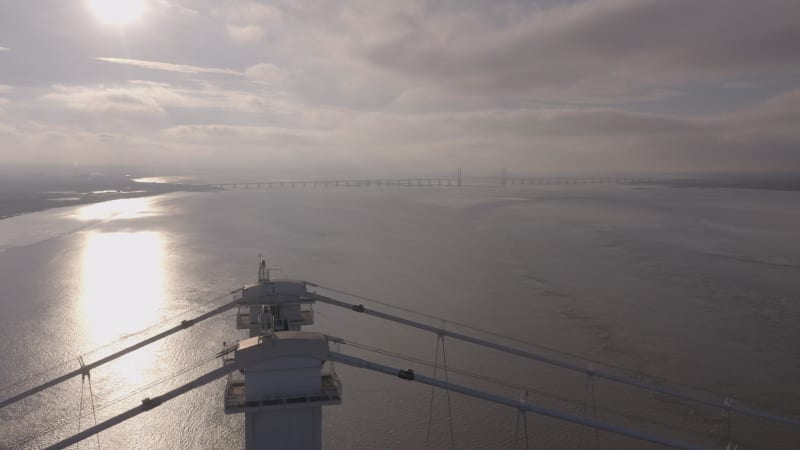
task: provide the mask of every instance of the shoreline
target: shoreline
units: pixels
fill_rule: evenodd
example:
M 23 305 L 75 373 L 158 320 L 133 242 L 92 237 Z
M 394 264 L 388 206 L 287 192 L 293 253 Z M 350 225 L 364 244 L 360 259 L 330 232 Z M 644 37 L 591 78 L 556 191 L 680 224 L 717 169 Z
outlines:
M 122 199 L 152 196 L 175 192 L 212 192 L 220 189 L 208 185 L 172 183 L 153 181 L 137 181 L 149 179 L 160 179 L 156 177 L 134 179 L 128 175 L 116 179 L 100 180 L 83 185 L 76 190 L 74 186 L 63 184 L 64 190 L 59 190 L 60 183 L 48 186 L 48 190 L 31 193 L 31 190 L 12 190 L 4 193 L 0 190 L 0 221 L 26 214 L 64 207 L 84 205 Z M 630 185 L 638 188 L 654 186 L 681 189 L 733 189 L 756 190 L 779 192 L 800 192 L 800 175 L 773 178 L 755 177 L 701 177 L 677 179 L 665 179 L 632 183 Z
M 0 221 L 22 215 L 58 208 L 85 205 L 115 200 L 153 196 L 176 192 L 209 192 L 217 190 L 208 186 L 196 185 L 188 185 L 165 183 L 152 183 L 138 182 L 131 180 L 138 189 L 132 190 L 106 190 L 102 192 L 45 192 L 32 196 L 20 196 L 19 198 L 1 199 L 5 202 L 0 203 Z M 9 203 L 7 206 L 2 203 Z

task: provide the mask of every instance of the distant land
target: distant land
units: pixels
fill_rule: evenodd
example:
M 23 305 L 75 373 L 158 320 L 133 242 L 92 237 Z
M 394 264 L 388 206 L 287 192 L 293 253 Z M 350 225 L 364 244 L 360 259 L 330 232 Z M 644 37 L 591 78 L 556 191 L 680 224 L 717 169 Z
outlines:
M 99 167 L 81 168 L 44 166 L 19 168 L 0 168 L 0 220 L 20 214 L 58 207 L 80 205 L 124 198 L 142 197 L 182 191 L 208 191 L 217 189 L 204 184 L 190 184 L 195 180 L 218 180 L 214 182 L 244 182 L 254 178 L 252 174 L 231 174 L 223 176 L 210 174 L 178 176 L 164 176 L 149 169 L 141 169 L 110 167 Z M 785 191 L 800 191 L 800 173 L 713 173 L 709 174 L 677 174 L 647 175 L 651 180 L 629 183 L 641 186 L 657 186 L 677 188 L 706 188 L 751 189 Z M 294 180 L 314 180 L 316 177 L 298 178 L 295 173 Z M 370 178 L 360 174 L 359 179 Z M 349 178 L 341 175 L 340 180 Z M 501 180 L 497 177 L 498 186 Z
M 148 196 L 180 191 L 206 191 L 211 189 L 206 186 L 185 184 L 139 181 L 134 181 L 139 175 L 129 174 L 120 168 L 84 170 L 57 168 L 38 169 L 15 170 L 3 169 L 0 173 L 0 220 L 21 214 L 59 207 L 86 204 L 118 199 Z
M 800 174 L 788 174 L 784 173 L 776 174 L 730 173 L 732 174 L 716 174 L 696 175 L 663 179 L 655 181 L 636 184 L 644 184 L 657 185 L 680 188 L 718 188 L 790 191 L 800 191 Z

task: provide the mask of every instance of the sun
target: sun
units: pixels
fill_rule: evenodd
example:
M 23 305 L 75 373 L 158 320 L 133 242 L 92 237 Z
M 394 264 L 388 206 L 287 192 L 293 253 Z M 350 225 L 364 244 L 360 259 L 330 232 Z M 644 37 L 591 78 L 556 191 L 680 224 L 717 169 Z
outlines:
M 95 16 L 102 21 L 114 25 L 125 25 L 134 22 L 140 18 L 145 8 L 145 0 L 88 0 L 89 7 Z

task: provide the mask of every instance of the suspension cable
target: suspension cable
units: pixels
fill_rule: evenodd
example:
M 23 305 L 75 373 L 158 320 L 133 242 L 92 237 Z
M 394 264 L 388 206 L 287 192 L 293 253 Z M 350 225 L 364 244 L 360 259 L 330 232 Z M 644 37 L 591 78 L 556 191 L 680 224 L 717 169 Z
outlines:
M 430 438 L 432 425 L 433 405 L 434 401 L 435 387 L 431 385 L 431 390 L 429 406 L 425 449 L 428 450 L 429 448 Z M 437 336 L 435 348 L 435 354 L 433 370 L 433 378 L 436 379 L 437 372 L 438 366 L 439 345 L 440 341 L 438 334 Z
M 415 373 L 411 370 L 403 370 L 372 362 L 367 360 L 336 352 L 329 352 L 329 358 L 343 364 L 395 376 L 405 380 L 418 382 L 424 384 L 435 386 L 472 397 L 485 400 L 515 408 L 522 408 L 530 412 L 578 424 L 586 425 L 606 431 L 641 440 L 676 448 L 690 450 L 702 449 L 703 447 L 697 445 L 670 439 L 612 424 L 586 418 L 557 410 L 547 408 L 527 402 L 523 403 L 501 396 L 421 375 Z
M 514 445 L 514 449 L 516 450 L 519 440 L 519 436 L 520 422 L 522 419 L 524 430 L 523 428 L 525 443 L 525 449 L 529 450 L 529 446 L 527 426 L 527 413 L 522 409 L 518 407 L 517 414 L 515 424 Z M 523 404 L 527 404 L 528 396 L 528 392 L 523 389 L 520 394 L 520 402 Z
M 589 370 L 575 364 L 490 341 L 451 331 L 390 314 L 366 308 L 362 305 L 357 305 L 316 294 L 315 299 L 318 302 L 340 307 L 371 316 L 398 323 L 414 328 L 446 336 L 469 343 L 481 346 L 575 372 L 591 375 L 634 387 L 647 390 L 713 407 L 796 426 L 800 426 L 800 420 L 795 419 L 740 406 L 733 405 L 692 395 L 670 388 L 633 379 L 603 371 Z M 323 286 L 318 286 L 326 290 Z
M 81 419 L 82 415 L 83 397 L 85 388 L 84 383 L 85 385 L 85 377 L 82 377 L 81 384 L 81 390 L 80 394 L 79 405 L 77 427 L 77 431 L 80 432 L 81 430 Z M 76 450 L 78 450 L 80 444 L 76 444 Z
M 588 403 L 589 389 L 589 379 L 588 376 L 584 385 L 584 392 L 582 406 L 582 410 L 584 414 Z M 585 426 L 581 426 L 579 432 L 579 439 L 577 448 L 582 449 L 583 447 Z
M 593 376 L 589 376 L 589 381 L 591 390 L 592 402 L 592 416 L 594 420 L 597 420 L 597 409 L 596 392 L 596 388 L 595 381 Z M 600 449 L 599 434 L 599 430 L 595 428 L 594 432 L 595 436 L 595 449 L 598 450 Z
M 497 385 L 506 388 L 523 391 L 527 400 L 529 392 L 559 402 L 585 407 L 588 402 L 588 393 L 583 402 L 570 398 L 536 389 L 528 386 L 511 383 L 503 380 L 450 366 L 446 370 L 450 373 Z M 433 368 L 435 363 L 418 358 L 363 344 L 332 336 L 326 335 L 327 340 L 335 343 L 336 352 L 339 352 L 339 345 L 343 344 L 355 348 L 371 352 L 407 362 Z M 677 429 L 674 425 L 659 421 L 641 414 L 632 414 L 610 408 L 598 407 L 598 409 L 615 416 L 662 427 L 676 431 L 687 432 L 684 428 Z M 707 438 L 716 436 L 689 431 L 689 433 L 699 437 Z M 528 438 L 526 429 L 525 439 L 527 443 Z M 524 421 L 527 423 L 527 414 Z
M 92 370 L 125 355 L 194 325 L 195 324 L 228 310 L 240 303 L 236 300 L 212 310 L 194 318 L 182 321 L 180 324 L 125 348 L 78 369 L 72 371 L 48 381 L 7 399 L 0 401 L 0 409 L 41 391 L 61 383 L 69 379 L 82 374 L 86 371 Z
M 446 395 L 448 410 L 449 425 L 451 441 L 451 449 L 455 450 L 455 440 L 452 410 L 450 392 L 451 391 L 447 390 Z M 449 382 L 445 344 L 444 336 L 437 336 L 437 339 L 441 339 L 442 355 L 444 371 L 444 381 Z M 443 327 L 447 324 L 443 324 Z
M 523 419 L 524 430 L 525 444 L 525 448 L 526 450 L 530 450 L 528 434 L 528 430 L 527 413 L 526 411 L 522 411 Z M 524 398 L 523 400 L 525 404 L 527 404 L 528 398 L 528 392 L 526 389 L 524 392 Z
M 156 386 L 162 384 L 209 363 L 216 359 L 220 356 L 217 354 L 198 361 L 187 367 L 182 368 L 165 376 L 134 389 L 96 408 L 96 411 L 100 411 L 104 410 Z M 59 423 L 16 442 L 11 446 L 14 448 L 22 447 L 42 437 L 83 418 L 88 418 L 89 413 L 86 413 L 81 416 L 76 416 Z M 96 412 L 95 413 L 95 421 L 96 423 Z
M 73 362 L 77 358 L 85 358 L 101 350 L 123 342 L 152 330 L 160 326 L 169 321 L 174 320 L 181 316 L 191 313 L 210 304 L 215 303 L 220 300 L 241 290 L 236 288 L 236 290 L 223 294 L 201 303 L 163 319 L 143 329 L 124 335 L 120 336 L 116 339 L 89 350 L 76 357 L 71 358 L 20 379 L 0 388 L 0 392 L 4 392 L 29 381 L 54 371 Z M 0 403 L 0 408 L 7 405 Z
M 97 418 L 93 392 L 91 379 L 90 375 L 88 380 L 90 399 L 92 410 L 93 421 L 95 426 L 97 425 Z M 98 450 L 100 450 L 100 446 L 99 433 L 95 434 L 97 446 Z
M 723 397 L 728 395 L 708 388 L 691 384 L 684 382 L 671 380 L 659 375 L 607 362 L 599 361 L 587 356 L 507 335 L 460 322 L 447 319 L 427 313 L 357 294 L 330 287 L 307 282 L 308 285 L 361 300 L 437 321 L 445 321 L 460 328 L 499 338 L 508 341 L 540 349 L 581 360 L 592 364 L 620 370 L 644 377 L 675 385 L 716 396 Z M 759 403 L 750 399 L 739 398 L 753 404 Z
M 238 369 L 235 363 L 218 368 L 198 377 L 191 381 L 154 398 L 148 398 L 142 401 L 141 405 L 126 411 L 98 424 L 46 448 L 46 450 L 58 450 L 66 448 L 102 431 L 152 409 L 195 388 L 205 385 Z

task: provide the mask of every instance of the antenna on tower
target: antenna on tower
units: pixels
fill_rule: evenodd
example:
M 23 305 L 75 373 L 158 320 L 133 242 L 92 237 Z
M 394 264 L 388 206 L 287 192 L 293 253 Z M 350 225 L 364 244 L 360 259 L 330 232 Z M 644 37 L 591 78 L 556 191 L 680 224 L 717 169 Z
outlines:
M 265 281 L 269 281 L 269 272 L 267 268 L 266 267 L 266 262 L 264 258 L 263 258 L 261 254 L 259 254 L 259 258 L 260 262 L 259 264 L 258 281 L 260 283 Z
M 263 258 L 262 254 L 259 254 L 259 264 L 258 281 L 259 283 L 272 281 L 270 279 L 270 270 L 280 270 L 280 267 L 267 267 L 265 258 Z

